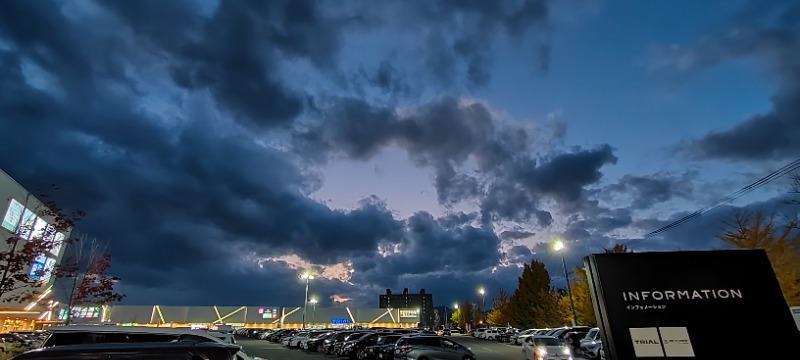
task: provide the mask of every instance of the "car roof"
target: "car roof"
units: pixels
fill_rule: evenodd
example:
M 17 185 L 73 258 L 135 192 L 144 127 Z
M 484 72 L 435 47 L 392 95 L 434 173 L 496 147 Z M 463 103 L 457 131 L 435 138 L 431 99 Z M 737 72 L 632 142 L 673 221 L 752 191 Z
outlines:
M 135 342 L 133 343 L 101 343 L 87 344 L 65 345 L 31 350 L 24 353 L 15 358 L 23 359 L 28 358 L 34 358 L 58 356 L 59 358 L 70 353 L 77 353 L 82 354 L 98 352 L 105 353 L 110 351 L 119 352 L 129 351 L 154 350 L 206 349 L 214 348 L 227 350 L 232 355 L 238 352 L 242 346 L 220 343 L 202 343 L 180 342 Z
M 62 332 L 84 332 L 107 333 L 119 332 L 136 333 L 165 334 L 209 334 L 209 331 L 205 330 L 196 330 L 188 328 L 174 328 L 158 327 L 136 326 L 107 326 L 85 325 L 65 325 L 63 326 L 54 326 L 49 328 L 49 331 L 53 333 Z
M 53 334 L 62 333 L 86 332 L 97 333 L 117 333 L 150 334 L 179 335 L 195 335 L 207 338 L 215 342 L 225 343 L 215 333 L 204 330 L 195 330 L 188 328 L 172 328 L 158 327 L 136 326 L 108 326 L 86 325 L 65 325 L 52 327 L 48 330 Z M 219 335 L 229 335 L 220 333 Z

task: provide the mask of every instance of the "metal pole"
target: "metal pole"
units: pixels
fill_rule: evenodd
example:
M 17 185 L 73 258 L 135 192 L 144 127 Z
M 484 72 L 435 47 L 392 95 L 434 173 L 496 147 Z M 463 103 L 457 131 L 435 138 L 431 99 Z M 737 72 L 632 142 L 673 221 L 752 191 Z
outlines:
M 315 323 L 315 316 L 316 304 L 316 300 L 313 304 L 312 322 L 313 323 Z
M 577 317 L 570 286 L 570 282 L 564 257 L 562 253 L 561 259 L 562 257 L 562 263 L 566 280 L 566 286 L 569 298 L 570 306 L 572 314 L 572 326 L 575 327 L 577 326 Z
M 304 301 L 304 308 L 302 318 L 302 328 L 305 329 L 306 327 L 306 323 L 305 321 L 307 309 L 308 299 L 309 281 L 311 280 L 308 278 L 306 278 L 305 296 Z
M 482 304 L 483 316 L 483 320 L 484 324 L 488 327 L 488 323 L 486 318 L 487 314 L 486 308 L 485 305 L 485 294 L 482 294 Z

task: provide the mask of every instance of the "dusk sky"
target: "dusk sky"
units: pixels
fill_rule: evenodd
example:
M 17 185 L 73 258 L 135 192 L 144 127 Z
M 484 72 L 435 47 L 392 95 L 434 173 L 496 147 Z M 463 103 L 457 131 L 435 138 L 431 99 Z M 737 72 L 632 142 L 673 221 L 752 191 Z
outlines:
M 380 292 L 427 289 L 438 306 L 477 297 L 477 288 L 514 290 L 522 262 L 545 261 L 557 287 L 564 284 L 560 258 L 549 249 L 553 239 L 566 241 L 568 267 L 582 266 L 582 257 L 619 243 L 630 243 L 634 251 L 725 248 L 717 237 L 736 207 L 774 209 L 788 190 L 788 179 L 780 179 L 670 231 L 643 241 L 629 242 L 732 193 L 796 159 L 800 153 L 800 1 L 669 1 L 511 0 L 319 1 L 293 0 L 213 1 L 191 0 L 50 1 L 8 0 L 0 2 L 0 140 L 4 145 L 0 167 L 35 194 L 58 185 L 54 198 L 63 206 L 88 213 L 75 231 L 108 243 L 126 304 L 301 306 L 305 284 L 297 276 L 307 270 L 317 274 L 310 291 L 324 305 L 376 307 Z

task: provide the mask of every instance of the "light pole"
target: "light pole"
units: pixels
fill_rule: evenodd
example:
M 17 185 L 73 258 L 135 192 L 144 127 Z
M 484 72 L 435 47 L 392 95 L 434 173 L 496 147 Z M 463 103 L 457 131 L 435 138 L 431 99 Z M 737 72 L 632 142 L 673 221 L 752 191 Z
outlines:
M 457 311 L 458 311 L 459 307 L 458 303 L 454 303 L 454 312 Z M 461 325 L 456 323 L 457 327 Z M 461 318 L 463 318 L 463 314 L 461 314 Z
M 445 317 L 444 320 L 444 327 L 445 329 L 448 328 L 448 321 L 447 312 L 447 308 L 445 305 L 444 310 Z
M 566 281 L 566 288 L 568 293 L 570 306 L 572 314 L 572 326 L 575 327 L 577 326 L 577 317 L 571 292 L 570 282 L 566 265 L 564 256 L 563 251 L 565 247 L 564 243 L 560 240 L 556 240 L 553 247 L 555 251 L 559 253 L 561 256 L 564 273 Z
M 307 309 L 308 299 L 309 301 L 308 296 L 309 284 L 310 280 L 315 278 L 310 274 L 309 273 L 305 273 L 301 275 L 301 279 L 305 280 L 306 282 L 305 293 L 304 302 L 304 306 L 302 318 L 302 328 L 305 329 L 306 327 L 306 321 L 305 323 Z
M 482 298 L 482 315 L 483 319 L 482 320 L 484 324 L 484 325 L 488 325 L 487 321 L 486 320 L 485 298 L 485 292 L 484 288 L 480 288 L 479 291 L 480 294 Z
M 316 305 L 318 301 L 314 298 L 313 297 L 310 301 L 310 302 L 312 305 L 312 324 L 316 323 L 315 322 L 315 317 Z

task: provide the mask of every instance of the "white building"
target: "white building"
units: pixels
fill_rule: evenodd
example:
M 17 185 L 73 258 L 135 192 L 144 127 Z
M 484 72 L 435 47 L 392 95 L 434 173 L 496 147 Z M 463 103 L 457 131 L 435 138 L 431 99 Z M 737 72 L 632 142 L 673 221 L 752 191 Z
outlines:
M 56 232 L 52 225 L 53 217 L 43 216 L 43 203 L 33 194 L 17 182 L 6 173 L 0 169 L 0 213 L 2 221 L 0 225 L 0 251 L 5 252 L 23 246 L 25 241 L 37 237 L 52 238 L 56 244 L 50 251 L 39 255 L 37 259 L 25 269 L 27 275 L 40 281 L 37 289 L 39 296 L 31 301 L 17 302 L 8 302 L 4 301 L 8 296 L 12 296 L 16 293 L 4 294 L 0 304 L 0 332 L 6 332 L 17 329 L 27 329 L 36 326 L 36 322 L 46 322 L 49 311 L 53 304 L 49 302 L 53 289 L 54 279 L 50 276 L 53 269 L 60 261 L 64 251 L 63 240 L 69 237 L 69 232 L 63 233 Z M 9 244 L 8 239 L 12 238 L 16 234 L 20 240 Z M 44 269 L 44 276 L 40 271 Z

